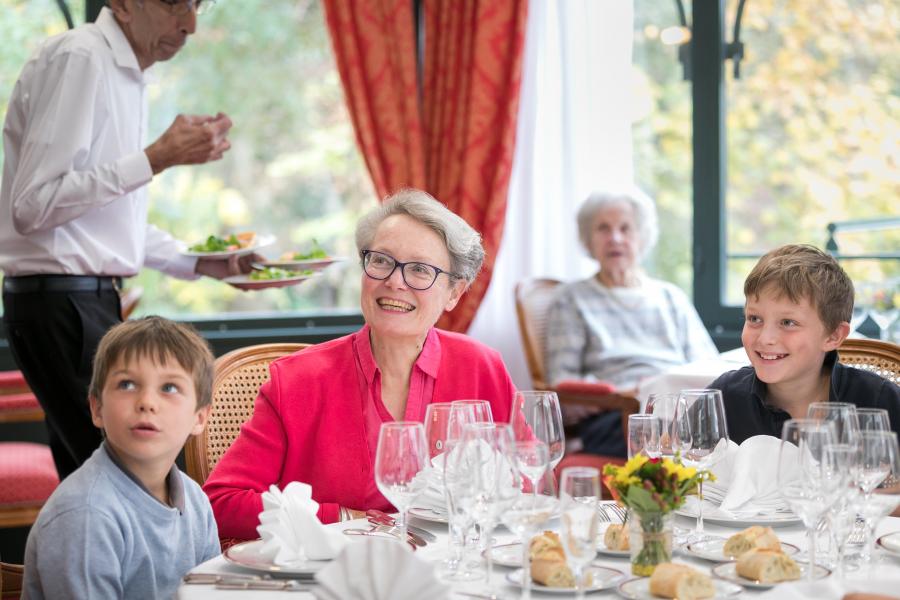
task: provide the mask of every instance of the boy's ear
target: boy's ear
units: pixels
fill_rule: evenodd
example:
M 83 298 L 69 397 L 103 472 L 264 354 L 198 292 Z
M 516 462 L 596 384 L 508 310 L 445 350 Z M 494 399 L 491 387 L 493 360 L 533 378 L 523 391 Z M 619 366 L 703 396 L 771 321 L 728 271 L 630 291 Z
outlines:
M 103 428 L 103 422 L 100 410 L 100 400 L 95 397 L 92 394 L 89 398 L 89 402 L 92 421 L 95 426 L 101 429 Z
M 822 348 L 826 351 L 836 350 L 846 339 L 849 335 L 850 331 L 850 326 L 848 322 L 841 322 L 833 332 L 826 338 L 824 348 Z
M 196 411 L 195 416 L 196 420 L 194 426 L 191 431 L 191 435 L 199 435 L 204 429 L 208 421 L 209 415 L 211 411 L 212 405 L 210 403 Z

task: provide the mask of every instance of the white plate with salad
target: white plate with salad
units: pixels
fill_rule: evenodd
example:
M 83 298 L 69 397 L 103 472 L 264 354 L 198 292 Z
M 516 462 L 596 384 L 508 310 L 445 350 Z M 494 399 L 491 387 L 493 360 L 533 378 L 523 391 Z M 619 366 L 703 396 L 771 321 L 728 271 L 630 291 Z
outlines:
M 225 277 L 222 281 L 242 290 L 255 290 L 293 286 L 316 276 L 312 270 L 299 271 L 289 270 L 273 267 L 265 267 L 246 274 Z
M 271 267 L 299 271 L 309 270 L 316 271 L 322 270 L 332 264 L 346 260 L 344 257 L 335 257 L 331 256 L 320 246 L 316 240 L 313 240 L 312 249 L 307 252 L 291 251 L 285 252 L 277 260 L 268 260 L 257 263 L 253 266 L 266 267 Z
M 220 237 L 216 235 L 210 235 L 204 241 L 193 244 L 180 253 L 186 256 L 209 258 L 226 258 L 232 256 L 240 256 L 253 253 L 258 249 L 274 243 L 275 237 L 271 235 L 263 235 L 259 236 L 252 232 L 243 232 L 229 235 L 225 237 Z

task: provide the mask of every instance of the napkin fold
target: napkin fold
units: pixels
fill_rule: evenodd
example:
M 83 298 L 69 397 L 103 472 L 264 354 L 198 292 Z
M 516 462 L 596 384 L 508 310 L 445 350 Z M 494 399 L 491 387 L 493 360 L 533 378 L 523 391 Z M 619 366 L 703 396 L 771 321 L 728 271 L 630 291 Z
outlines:
M 312 590 L 317 600 L 420 600 L 424 598 L 431 600 L 443 600 L 449 597 L 449 587 L 438 580 L 434 572 L 434 566 L 407 550 L 405 545 L 384 538 L 366 537 L 347 546 L 336 559 L 316 573 L 315 578 L 319 584 Z
M 261 553 L 280 566 L 289 566 L 309 560 L 331 560 L 348 544 L 346 538 L 338 531 L 328 529 L 317 519 L 318 503 L 312 499 L 312 489 L 309 484 L 298 482 L 291 482 L 282 491 L 274 484 L 262 496 L 264 510 L 259 514 L 260 524 L 256 528 L 263 541 Z
M 432 458 L 431 468 L 422 474 L 427 480 L 426 488 L 416 501 L 415 505 L 434 510 L 445 514 L 448 508 L 445 493 L 445 481 L 456 481 L 459 477 L 470 481 L 474 475 L 472 469 L 480 470 L 483 481 L 496 481 L 498 488 L 518 489 L 515 484 L 512 464 L 506 455 L 497 455 L 484 441 L 478 441 L 476 446 L 468 445 L 465 450 L 469 454 L 462 460 L 455 454 L 460 451 L 461 446 L 454 446 L 449 450 Z M 445 463 L 449 458 L 450 464 L 445 467 Z M 510 493 L 503 493 L 505 497 Z
M 772 436 L 760 435 L 747 438 L 740 446 L 730 441 L 724 457 L 710 468 L 717 480 L 704 485 L 704 515 L 730 518 L 745 518 L 761 515 L 769 515 L 790 510 L 777 487 L 777 471 L 782 440 Z M 795 476 L 799 477 L 799 450 L 792 444 L 786 447 L 786 451 L 797 455 L 797 459 L 788 459 L 787 464 L 793 465 L 796 470 Z M 712 505 L 708 512 L 707 503 Z
M 425 490 L 416 501 L 414 505 L 433 510 L 443 514 L 447 512 L 447 503 L 445 495 L 444 472 L 444 463 L 449 452 L 445 452 L 434 456 L 431 460 L 431 468 L 423 475 L 427 480 L 427 484 Z

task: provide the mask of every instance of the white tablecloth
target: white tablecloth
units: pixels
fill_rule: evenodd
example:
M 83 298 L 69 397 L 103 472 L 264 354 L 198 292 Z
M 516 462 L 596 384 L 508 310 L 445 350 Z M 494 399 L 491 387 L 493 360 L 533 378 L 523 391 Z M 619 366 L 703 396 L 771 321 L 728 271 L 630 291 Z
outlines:
M 643 409 L 650 394 L 657 393 L 676 393 L 684 389 L 705 388 L 720 375 L 725 372 L 738 369 L 749 364 L 749 360 L 743 348 L 741 347 L 720 354 L 717 358 L 695 361 L 687 364 L 674 367 L 663 373 L 647 378 L 640 382 L 638 386 L 637 395 Z
M 878 563 L 871 573 L 864 569 L 847 573 L 843 587 L 833 576 L 820 581 L 811 593 L 803 588 L 793 590 L 796 594 L 788 595 L 786 585 L 798 586 L 798 584 L 784 584 L 767 591 L 746 589 L 741 596 L 763 600 L 787 598 L 813 598 L 817 600 L 838 600 L 844 593 L 852 591 L 868 591 L 895 595 L 900 594 L 900 560 L 886 555 L 883 561 Z M 276 597 L 287 592 L 254 590 L 248 591 L 218 590 L 209 585 L 183 585 L 178 592 L 179 600 L 220 600 Z M 438 537 L 438 541 L 418 550 L 418 555 L 427 560 L 438 562 L 447 556 L 446 526 L 413 520 L 412 524 L 432 530 Z M 230 564 L 220 556 L 198 566 L 193 572 L 212 573 L 240 573 L 247 574 L 252 572 Z M 776 528 L 779 538 L 806 549 L 806 536 L 802 527 Z M 519 590 L 505 583 L 505 575 L 511 569 L 495 566 L 493 579 L 496 589 L 503 590 L 507 598 L 519 598 Z M 630 566 L 627 559 L 609 558 L 599 554 L 596 563 L 618 569 L 630 577 Z M 679 552 L 673 560 L 690 564 L 708 573 L 714 564 Z M 889 517 L 883 520 L 878 529 L 878 535 L 900 531 L 900 518 Z M 484 592 L 484 581 L 455 585 L 454 590 L 477 592 Z M 516 538 L 504 528 L 498 528 L 493 535 L 499 544 L 514 542 Z M 708 533 L 725 537 L 734 533 L 736 529 L 706 524 Z M 304 592 L 292 592 L 289 597 L 298 600 L 312 600 L 314 595 Z M 340 528 L 367 526 L 364 521 L 353 521 L 331 526 Z M 682 526 L 693 526 L 693 520 L 679 517 L 675 523 Z M 588 595 L 594 597 L 616 597 L 614 590 Z M 533 592 L 535 598 L 559 598 L 565 596 Z M 558 527 L 558 521 L 551 521 L 548 528 Z M 463 600 L 463 596 L 451 594 L 451 598 Z

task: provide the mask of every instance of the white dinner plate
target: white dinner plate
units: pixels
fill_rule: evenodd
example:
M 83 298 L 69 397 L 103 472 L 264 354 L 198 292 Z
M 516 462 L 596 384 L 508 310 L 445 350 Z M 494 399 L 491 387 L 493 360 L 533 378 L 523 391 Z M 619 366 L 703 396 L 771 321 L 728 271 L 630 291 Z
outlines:
M 492 546 L 491 551 L 492 562 L 496 565 L 507 567 L 515 567 L 517 568 L 522 566 L 522 546 L 521 542 L 516 542 L 512 543 Z M 482 556 L 486 556 L 488 550 L 482 551 Z
M 243 290 L 256 290 L 285 287 L 297 285 L 317 275 L 313 274 L 304 274 L 278 279 L 255 280 L 250 278 L 249 274 L 242 274 L 223 278 L 222 281 L 236 288 Z
M 715 562 L 725 562 L 734 561 L 737 557 L 724 554 L 724 549 L 727 539 L 718 537 L 709 537 L 699 541 L 688 543 L 684 546 L 684 551 L 689 554 L 699 558 Z M 781 548 L 783 553 L 790 556 L 799 553 L 800 549 L 795 545 L 781 541 Z
M 759 514 L 752 517 L 734 518 L 728 518 L 721 515 L 707 514 L 705 506 L 703 518 L 705 523 L 741 529 L 756 525 L 776 528 L 803 524 L 801 520 L 791 511 L 777 512 L 766 514 Z M 685 517 L 697 518 L 696 505 L 689 505 L 677 510 L 674 514 Z
M 637 579 L 631 579 L 622 583 L 618 586 L 617 591 L 620 595 L 626 598 L 640 600 L 658 600 L 658 597 L 650 593 L 649 586 L 649 578 L 639 578 Z M 713 579 L 713 583 L 715 590 L 715 598 L 724 598 L 737 596 L 743 592 L 743 588 L 739 585 L 725 581 Z
M 448 522 L 448 517 L 445 511 L 440 511 L 435 509 L 424 507 L 417 507 L 413 506 L 408 511 L 408 515 L 424 521 L 447 524 Z
M 737 574 L 736 569 L 736 562 L 728 562 L 717 565 L 712 568 L 712 572 L 715 577 L 750 588 L 759 589 L 765 589 L 773 587 L 783 582 L 774 583 L 748 579 Z M 815 579 L 821 579 L 830 575 L 831 571 L 825 567 L 817 564 L 813 574 Z M 802 574 L 798 580 L 805 580 L 807 575 L 808 563 L 798 563 Z
M 880 536 L 876 541 L 876 545 L 893 556 L 900 558 L 900 531 Z
M 589 573 L 591 577 L 591 585 L 586 587 L 585 592 L 592 592 L 610 589 L 616 586 L 626 576 L 623 572 L 613 568 L 597 566 L 588 566 L 583 570 L 586 577 Z M 532 581 L 531 590 L 547 593 L 565 595 L 575 595 L 575 589 L 571 588 L 551 587 Z M 522 588 L 523 569 L 519 568 L 506 574 L 506 580 L 512 585 L 518 588 Z
M 347 259 L 343 257 L 329 257 L 325 258 L 302 260 L 268 260 L 253 264 L 262 267 L 272 267 L 298 271 L 308 270 L 319 271 L 337 262 L 341 262 Z
M 207 258 L 227 258 L 233 256 L 241 256 L 255 252 L 257 249 L 273 244 L 276 238 L 272 235 L 262 235 L 257 237 L 253 245 L 243 248 L 217 252 L 194 252 L 186 249 L 180 252 L 184 256 Z
M 310 577 L 330 562 L 325 560 L 313 560 L 299 561 L 286 565 L 277 565 L 268 557 L 261 552 L 264 544 L 263 540 L 253 540 L 233 545 L 224 552 L 224 558 L 234 564 L 255 571 L 275 575 L 281 575 L 295 577 Z

